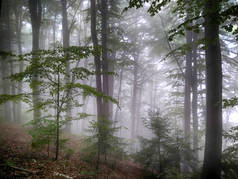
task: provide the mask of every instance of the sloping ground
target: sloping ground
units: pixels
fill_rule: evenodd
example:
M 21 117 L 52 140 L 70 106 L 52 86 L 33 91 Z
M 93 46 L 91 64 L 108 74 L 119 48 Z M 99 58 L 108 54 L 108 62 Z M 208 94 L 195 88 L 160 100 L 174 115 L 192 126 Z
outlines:
M 1 134 L 0 137 L 0 179 L 15 178 L 42 179 L 62 179 L 66 178 L 71 179 L 91 179 L 96 177 L 95 167 L 81 160 L 80 159 L 80 154 L 81 153 L 77 152 L 68 159 L 66 157 L 62 157 L 57 161 L 53 161 L 52 159 L 48 159 L 46 150 L 36 150 L 31 148 L 31 142 L 32 138 L 27 134 L 26 129 L 15 124 L 1 124 L 0 127 Z M 98 179 L 143 179 L 144 170 L 139 166 L 129 161 L 122 161 L 117 163 L 116 169 L 112 169 L 105 165 L 101 166 L 101 170 L 99 176 L 98 174 Z M 79 145 L 78 140 L 76 137 L 71 136 L 68 143 L 72 147 L 76 147 Z M 60 156 L 66 156 L 62 152 Z

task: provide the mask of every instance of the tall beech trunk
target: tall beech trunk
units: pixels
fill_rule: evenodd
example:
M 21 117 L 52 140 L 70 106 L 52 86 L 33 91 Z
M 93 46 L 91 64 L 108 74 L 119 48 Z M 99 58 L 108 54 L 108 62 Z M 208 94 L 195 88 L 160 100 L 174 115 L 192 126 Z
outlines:
M 91 11 L 91 34 L 93 43 L 93 47 L 97 52 L 98 46 L 97 30 L 96 27 L 96 11 L 97 13 L 96 4 L 96 0 L 90 0 L 91 4 L 90 13 Z M 101 74 L 101 66 L 100 55 L 99 53 L 95 53 L 94 58 L 95 67 L 96 75 L 96 87 L 99 92 L 102 92 L 102 88 L 101 83 L 102 83 Z M 97 96 L 97 118 L 99 119 L 101 117 L 102 113 L 102 98 L 99 96 Z
M 191 87 L 192 69 L 192 50 L 190 49 L 186 51 L 186 60 L 185 77 L 185 88 L 184 105 L 184 134 L 187 142 L 190 143 L 189 134 L 190 136 L 190 132 L 191 114 L 191 96 L 190 98 L 191 91 Z M 192 43 L 192 31 L 190 31 L 186 30 L 186 43 L 189 45 L 193 44 Z
M 55 11 L 54 15 L 53 28 L 53 46 L 55 49 L 56 37 L 56 24 L 57 14 Z
M 29 0 L 29 6 L 31 22 L 32 30 L 32 51 L 35 52 L 38 50 L 39 50 L 39 37 L 40 31 L 41 19 L 42 13 L 41 0 Z M 32 86 L 33 100 L 33 104 L 34 108 L 33 115 L 33 119 L 36 120 L 40 118 L 41 114 L 40 115 L 40 110 L 37 106 L 40 100 L 39 87 L 37 84 L 37 83 L 39 79 L 38 74 L 34 74 L 32 78 L 33 88 Z M 33 63 L 37 65 L 38 61 L 37 56 L 34 55 L 32 61 L 33 59 Z
M 142 83 L 139 87 L 137 104 L 136 115 L 136 120 L 137 118 L 136 123 L 135 136 L 140 136 L 138 135 L 142 136 L 143 134 L 141 128 L 142 124 L 143 126 L 143 121 L 140 119 L 142 118 L 141 115 L 140 110 L 141 112 L 142 100 L 143 89 L 143 85 Z M 136 145 L 136 149 L 139 149 L 139 141 L 137 141 Z
M 187 51 L 186 49 L 186 54 L 185 58 L 186 60 L 185 75 L 185 79 L 184 98 L 184 136 L 188 145 L 189 150 L 191 141 L 190 139 L 191 123 L 191 92 L 192 84 L 191 86 L 192 76 L 192 51 L 191 47 L 192 43 L 192 31 L 188 30 L 186 30 L 186 35 L 185 33 L 186 38 L 186 42 L 189 47 L 190 47 Z M 190 170 L 188 161 L 189 161 L 188 155 L 185 155 L 183 156 L 184 160 L 184 172 L 188 172 Z
M 108 29 L 109 33 L 108 38 L 112 40 L 117 32 L 117 31 L 114 24 L 119 22 L 117 20 L 118 17 L 116 17 L 112 14 L 114 14 L 119 11 L 117 11 L 117 3 L 119 3 L 115 0 L 111 0 L 107 2 L 109 3 L 108 4 L 109 10 L 108 14 L 111 14 L 111 16 L 108 17 Z M 114 67 L 116 56 L 116 50 L 111 50 L 113 51 L 109 51 L 108 56 L 110 57 L 108 58 L 109 64 L 109 72 L 114 72 Z M 108 79 L 109 81 L 109 96 L 112 96 L 113 98 L 114 90 L 114 75 L 109 75 Z M 109 119 L 112 120 L 113 120 L 113 103 L 111 102 L 109 102 Z M 108 44 L 109 48 L 110 49 L 114 49 L 114 44 L 109 40 Z
M 11 50 L 11 39 L 10 18 L 10 6 L 9 1 L 3 1 L 2 4 L 2 9 L 0 19 L 0 38 L 1 42 L 0 45 L 0 49 L 1 51 L 10 52 Z M 12 59 L 8 58 L 10 57 L 4 58 L 0 56 L 1 68 L 1 76 L 2 94 L 11 94 L 11 85 L 10 80 L 4 78 L 8 77 L 10 74 L 11 69 L 9 63 L 9 61 Z M 12 115 L 11 104 L 13 103 L 9 102 L 7 102 L 1 107 L 3 107 L 2 112 L 3 110 L 2 116 L 4 121 L 12 121 L 13 119 L 11 113 Z
M 101 24 L 101 33 L 102 39 L 101 37 L 102 43 L 102 63 L 103 81 L 103 94 L 109 96 L 109 76 L 108 71 L 109 73 L 108 57 L 107 42 L 108 26 L 107 22 L 108 14 L 108 7 L 107 0 L 101 0 L 101 13 L 102 17 Z M 108 102 L 105 100 L 103 100 L 103 117 L 109 119 L 110 114 L 109 113 L 109 102 Z
M 20 1 L 14 5 L 15 23 L 16 36 L 17 48 L 17 54 L 20 55 L 22 54 L 22 31 L 21 33 L 22 29 L 23 15 L 22 10 L 23 12 L 22 6 L 24 5 Z M 17 117 L 20 122 L 21 120 L 21 115 L 22 105 L 21 101 L 19 101 L 17 107 Z M 22 93 L 22 82 L 19 82 L 18 85 L 18 89 L 17 93 L 20 94 Z M 20 62 L 19 63 L 19 72 L 23 72 L 24 64 L 22 61 Z
M 96 5 L 96 0 L 90 0 L 91 4 L 91 9 L 90 7 L 91 15 L 91 34 L 93 43 L 93 47 L 96 52 L 94 55 L 94 60 L 96 75 L 96 87 L 99 92 L 102 92 L 102 87 L 101 70 L 101 66 L 100 55 L 98 51 L 98 42 L 96 24 L 97 21 L 96 16 L 97 12 Z M 98 95 L 96 99 L 97 103 L 97 118 L 98 122 L 99 122 L 103 114 L 103 102 L 101 97 L 99 96 Z M 98 144 L 98 149 L 97 158 L 96 169 L 98 170 L 100 164 L 101 146 L 101 142 L 99 139 Z M 101 131 L 98 132 L 101 133 Z
M 193 54 L 192 53 L 193 57 L 192 80 L 192 107 L 193 125 L 193 144 L 194 156 L 197 161 L 199 159 L 198 152 L 198 103 L 198 94 L 197 89 L 198 85 L 197 74 L 197 45 L 196 47 L 197 38 L 198 34 L 193 32 L 193 46 L 192 50 Z M 197 168 L 197 165 L 196 166 Z
M 114 89 L 114 77 L 113 75 L 109 75 L 108 77 L 108 81 L 109 85 L 108 83 L 109 92 L 109 96 L 113 97 Z M 114 72 L 114 62 L 116 57 L 116 53 L 114 52 L 112 52 L 109 56 L 109 72 Z M 109 102 L 109 120 L 113 120 L 113 103 L 111 102 Z
M 65 0 L 61 0 L 62 10 L 62 24 L 63 42 L 63 46 L 64 48 L 68 48 L 70 45 L 69 40 L 70 42 L 70 33 L 68 25 L 67 5 L 67 1 Z M 70 100 L 67 101 L 66 117 L 67 119 L 71 119 L 72 115 L 71 104 Z M 70 71 L 70 65 L 68 60 L 66 63 L 66 72 L 68 76 L 67 75 L 66 82 L 69 83 L 70 83 L 70 75 L 69 77 Z M 66 126 L 65 130 L 68 132 L 70 132 L 71 128 L 71 124 L 72 125 L 70 121 L 69 120 L 66 124 Z M 68 91 L 69 95 L 69 98 L 71 98 L 71 90 Z M 67 55 L 66 53 L 65 55 Z
M 133 75 L 134 77 L 133 82 L 132 93 L 131 110 L 131 139 L 134 139 L 135 137 L 136 123 L 137 107 L 137 103 L 138 87 L 138 58 L 140 58 L 136 55 L 134 55 L 134 64 Z
M 221 179 L 221 164 L 222 142 L 222 73 L 221 52 L 219 38 L 219 16 L 220 6 L 221 0 L 206 0 L 204 9 L 205 21 L 205 40 L 206 48 L 205 52 L 206 62 L 206 114 L 206 130 L 205 147 L 203 168 L 202 175 L 203 179 Z
M 124 68 L 120 69 L 119 80 L 119 87 L 118 89 L 117 100 L 120 105 L 121 97 L 122 86 L 123 74 L 123 69 Z M 114 118 L 115 123 L 116 122 L 120 121 L 118 119 L 118 117 L 119 108 L 117 105 Z

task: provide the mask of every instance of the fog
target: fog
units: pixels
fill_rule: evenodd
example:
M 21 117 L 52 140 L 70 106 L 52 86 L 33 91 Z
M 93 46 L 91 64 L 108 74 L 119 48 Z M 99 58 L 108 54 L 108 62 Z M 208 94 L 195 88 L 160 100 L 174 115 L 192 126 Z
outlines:
M 149 178 L 208 178 L 212 175 L 216 178 L 237 178 L 237 131 L 238 105 L 237 94 L 238 90 L 237 15 L 228 10 L 237 6 L 237 1 L 229 1 L 221 5 L 216 12 L 208 9 L 205 2 L 201 7 L 194 2 L 190 3 L 174 1 L 161 3 L 155 0 L 148 1 L 106 0 L 1 0 L 0 17 L 0 105 L 0 124 L 4 134 L 1 140 L 4 145 L 0 151 L 3 156 L 1 160 L 4 166 L 27 173 L 24 177 L 31 175 L 37 178 L 53 178 L 59 176 L 63 178 L 80 178 L 79 175 L 99 178 Z M 54 163 L 54 172 L 36 172 L 33 163 L 39 164 L 44 160 L 59 161 L 69 160 L 70 166 L 77 168 L 75 161 L 89 163 L 90 167 L 72 173 L 68 170 L 63 171 L 59 163 Z M 0 177 L 16 177 L 16 173 L 3 167 L 0 170 Z M 116 173 L 117 177 L 110 173 L 103 175 L 109 168 Z M 213 17 L 224 20 L 208 20 L 209 14 Z M 11 133 L 17 136 L 15 146 Z M 12 148 L 13 154 L 5 153 Z M 27 141 L 26 147 L 21 141 Z M 29 162 L 26 158 L 30 158 L 34 161 Z M 19 166 L 22 161 L 25 165 Z M 22 150 L 17 148 L 22 145 Z M 126 166 L 131 172 L 126 171 Z

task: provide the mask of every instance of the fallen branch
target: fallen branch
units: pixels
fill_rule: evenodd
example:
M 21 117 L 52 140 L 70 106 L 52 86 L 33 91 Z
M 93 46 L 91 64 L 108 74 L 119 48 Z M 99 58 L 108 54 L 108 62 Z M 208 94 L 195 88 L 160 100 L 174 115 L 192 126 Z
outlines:
M 72 179 L 74 178 L 69 176 L 56 172 L 54 172 L 55 177 L 56 176 L 60 176 L 63 177 L 67 179 Z
M 23 171 L 31 174 L 36 174 L 37 172 L 36 171 L 32 171 L 27 169 L 17 167 L 9 165 L 7 165 L 8 167 L 19 171 Z

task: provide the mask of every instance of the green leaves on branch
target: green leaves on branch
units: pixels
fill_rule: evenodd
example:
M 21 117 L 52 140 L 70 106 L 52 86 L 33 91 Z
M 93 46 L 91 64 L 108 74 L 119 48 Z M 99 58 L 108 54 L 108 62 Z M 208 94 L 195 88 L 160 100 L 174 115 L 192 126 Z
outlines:
M 175 36 L 180 35 L 184 35 L 186 30 L 191 30 L 198 33 L 200 28 L 204 25 L 202 18 L 206 17 L 205 16 L 213 14 L 211 8 L 208 15 L 207 12 L 204 12 L 204 1 L 194 0 L 196 1 L 190 1 L 187 3 L 188 1 L 182 0 L 173 1 L 167 0 L 129 0 L 129 5 L 123 10 L 126 11 L 130 8 L 141 8 L 145 6 L 148 7 L 148 13 L 153 16 L 160 12 L 162 8 L 169 4 L 177 3 L 176 4 L 175 8 L 171 11 L 182 21 L 177 27 L 173 27 L 170 31 L 169 36 L 169 40 L 172 41 Z M 214 20 L 218 20 L 219 22 L 226 31 L 229 32 L 235 36 L 238 41 L 238 29 L 237 25 L 238 15 L 238 5 L 236 1 L 222 1 L 221 7 L 219 11 L 219 16 L 214 18 Z
M 149 3 L 149 7 L 148 11 L 152 17 L 153 16 L 156 15 L 161 9 L 163 7 L 169 2 L 171 1 L 169 0 L 161 0 L 163 1 L 157 0 L 130 0 L 129 2 L 129 6 L 127 8 L 126 7 L 124 11 L 128 10 L 128 8 L 136 7 L 135 8 L 137 9 L 143 7 L 145 3 Z
M 233 107 L 237 105 L 238 105 L 238 98 L 236 97 L 232 97 L 234 98 L 227 99 L 223 99 L 223 108 Z
M 22 98 L 23 94 L 13 95 L 5 94 L 1 94 L 0 97 L 0 105 L 5 103 L 9 101 L 20 101 Z
M 223 151 L 222 156 L 222 164 L 223 178 L 237 178 L 238 176 L 238 143 L 237 145 L 238 137 L 238 126 L 234 127 L 232 127 L 228 132 L 224 132 L 223 136 L 224 136 L 226 140 L 230 142 L 229 146 Z

